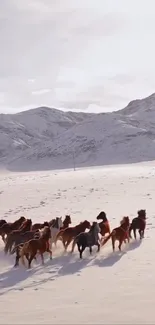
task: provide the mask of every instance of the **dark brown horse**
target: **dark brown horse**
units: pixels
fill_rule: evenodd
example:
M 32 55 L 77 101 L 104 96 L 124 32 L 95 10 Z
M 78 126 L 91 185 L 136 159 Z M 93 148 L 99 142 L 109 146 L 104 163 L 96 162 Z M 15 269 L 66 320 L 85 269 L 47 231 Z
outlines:
M 42 229 L 46 226 L 49 226 L 49 223 L 46 221 L 42 223 L 36 223 L 32 225 L 32 229 L 30 230 L 35 230 Z
M 16 242 L 20 236 L 22 234 L 27 233 L 25 232 L 30 231 L 32 224 L 32 220 L 30 219 L 26 219 L 18 230 L 14 230 L 7 236 L 4 250 L 5 254 L 7 254 L 9 250 L 11 252 L 13 246 Z
M 51 236 L 51 232 L 50 227 L 46 226 L 41 230 L 40 229 L 41 235 L 39 239 L 33 239 L 25 243 L 21 249 L 20 254 L 22 261 L 23 264 L 25 265 L 24 255 L 27 258 L 28 262 L 28 269 L 29 267 L 30 269 L 32 260 L 36 257 L 37 253 L 39 253 L 41 257 L 42 261 L 42 264 L 44 264 L 44 259 L 43 255 L 45 252 L 49 252 L 50 256 L 50 259 L 52 259 L 52 252 L 49 247 L 49 240 Z
M 7 223 L 4 223 L 0 228 L 0 236 L 1 236 L 4 243 L 5 243 L 5 235 L 7 235 L 13 231 L 14 230 L 19 229 L 19 228 L 26 219 L 24 216 L 20 217 L 19 219 L 12 223 L 11 222 Z
M 61 239 L 65 250 L 67 250 L 68 247 L 71 242 L 79 233 L 83 232 L 87 229 L 90 229 L 91 226 L 89 221 L 86 220 L 73 227 L 69 227 L 65 229 L 60 230 L 56 237 L 55 244 L 60 237 Z
M 146 210 L 139 210 L 137 213 L 138 215 L 139 216 L 133 219 L 129 228 L 129 234 L 130 238 L 132 238 L 131 233 L 131 231 L 133 231 L 135 240 L 136 238 L 136 230 L 138 230 L 139 231 L 140 239 L 144 238 L 144 233 L 146 226 Z
M 98 215 L 96 219 L 98 220 L 102 220 L 103 221 L 99 222 L 99 226 L 101 230 L 100 229 L 100 234 L 104 237 L 107 233 L 110 234 L 110 227 L 109 222 L 107 218 L 106 213 L 103 211 L 101 211 L 99 215 Z
M 112 230 L 112 231 L 109 236 L 106 237 L 103 241 L 101 245 L 101 246 L 105 245 L 110 238 L 112 239 L 112 244 L 113 252 L 115 249 L 115 241 L 117 240 L 119 241 L 119 245 L 118 247 L 121 252 L 121 248 L 123 241 L 125 241 L 127 237 L 129 243 L 129 228 L 130 224 L 129 217 L 127 216 L 122 219 L 121 224 L 120 226 Z
M 4 225 L 3 224 L 7 223 L 5 219 L 1 219 L 0 222 L 0 227 Z
M 60 228 L 60 230 L 63 229 L 70 227 L 69 226 L 72 222 L 71 223 L 71 219 L 70 215 L 66 215 L 64 220 L 63 223 L 63 227 Z

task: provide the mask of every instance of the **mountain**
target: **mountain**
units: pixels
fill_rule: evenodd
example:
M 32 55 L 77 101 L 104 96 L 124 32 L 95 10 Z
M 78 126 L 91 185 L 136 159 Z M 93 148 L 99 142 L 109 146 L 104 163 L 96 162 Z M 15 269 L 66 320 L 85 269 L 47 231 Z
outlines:
M 65 112 L 60 110 L 42 107 L 15 114 L 0 114 L 0 167 L 13 171 L 28 171 L 67 168 L 72 168 L 74 163 L 77 167 L 84 166 L 93 166 L 97 165 L 139 162 L 155 159 L 155 94 L 141 100 L 135 100 L 129 103 L 127 107 L 116 112 L 95 114 L 91 113 L 85 113 Z

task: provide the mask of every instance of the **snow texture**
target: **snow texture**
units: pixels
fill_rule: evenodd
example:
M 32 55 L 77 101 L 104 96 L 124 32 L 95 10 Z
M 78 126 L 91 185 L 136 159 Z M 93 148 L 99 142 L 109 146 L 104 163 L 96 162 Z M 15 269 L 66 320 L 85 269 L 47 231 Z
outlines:
M 83 260 L 79 260 L 79 255 L 76 248 L 73 254 L 68 253 L 63 254 L 62 242 L 58 242 L 58 247 L 53 250 L 53 260 L 49 261 L 49 256 L 45 253 L 45 263 L 43 267 L 39 257 L 32 264 L 32 269 L 28 270 L 22 265 L 15 269 L 13 268 L 14 256 L 4 255 L 4 245 L 0 239 L 0 324 L 141 324 L 155 324 L 154 301 L 155 278 L 154 274 L 155 264 L 154 260 L 155 252 L 154 238 L 155 234 L 155 212 L 154 208 L 155 186 L 155 171 L 154 162 L 130 165 L 80 169 L 76 171 L 52 171 L 21 173 L 0 172 L 0 182 L 1 216 L 11 221 L 23 215 L 35 222 L 41 222 L 59 216 L 71 215 L 73 226 L 86 219 L 94 222 L 100 211 L 105 210 L 112 229 L 119 226 L 121 218 L 125 215 L 129 215 L 131 221 L 137 214 L 137 209 L 147 209 L 147 227 L 143 241 L 132 239 L 130 243 L 122 246 L 122 253 L 112 251 L 111 240 L 102 248 L 100 253 L 96 253 L 96 246 L 91 257 L 87 248 L 83 254 Z

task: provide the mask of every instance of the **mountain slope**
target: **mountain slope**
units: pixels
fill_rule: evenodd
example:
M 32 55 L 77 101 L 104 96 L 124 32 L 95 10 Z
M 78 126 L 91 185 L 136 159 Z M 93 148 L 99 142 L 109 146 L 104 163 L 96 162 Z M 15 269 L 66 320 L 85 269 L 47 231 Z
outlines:
M 12 115 L 0 115 L 0 162 L 2 166 L 10 170 L 19 171 L 39 170 L 63 168 L 72 168 L 75 160 L 76 166 L 84 166 L 136 162 L 155 159 L 155 94 L 144 99 L 133 101 L 125 108 L 116 112 L 110 113 L 94 114 L 67 112 L 43 107 Z

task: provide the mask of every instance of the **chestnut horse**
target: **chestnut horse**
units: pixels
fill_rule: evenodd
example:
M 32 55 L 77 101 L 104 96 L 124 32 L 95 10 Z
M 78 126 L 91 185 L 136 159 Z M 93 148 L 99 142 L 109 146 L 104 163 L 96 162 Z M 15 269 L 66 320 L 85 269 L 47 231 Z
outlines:
M 23 265 L 25 265 L 24 255 L 27 258 L 28 262 L 28 268 L 32 267 L 31 266 L 31 263 L 34 258 L 36 258 L 37 253 L 38 251 L 40 255 L 42 260 L 42 265 L 44 265 L 44 259 L 43 255 L 45 252 L 49 252 L 50 256 L 50 259 L 52 259 L 52 252 L 49 247 L 49 240 L 51 236 L 51 232 L 50 227 L 46 226 L 40 231 L 41 234 L 39 239 L 33 239 L 25 243 L 24 244 L 20 251 L 20 254 Z
M 101 245 L 101 246 L 105 245 L 110 238 L 112 239 L 112 244 L 113 252 L 115 249 L 115 241 L 117 240 L 119 241 L 119 245 L 118 247 L 121 252 L 121 247 L 124 240 L 127 238 L 129 243 L 129 228 L 130 224 L 129 217 L 127 216 L 122 219 L 121 224 L 119 227 L 113 229 L 109 236 L 106 237 L 103 241 Z
M 36 230 L 32 231 L 33 230 L 29 231 L 28 231 L 19 235 L 15 242 L 14 247 L 11 251 L 10 253 L 13 255 L 15 253 L 16 253 L 15 260 L 14 268 L 15 267 L 19 265 L 20 254 L 20 251 L 24 244 L 25 243 L 32 239 L 39 239 L 40 237 L 40 230 Z
M 98 220 L 102 220 L 103 221 L 99 222 L 99 226 L 101 230 L 100 229 L 100 234 L 104 237 L 106 233 L 110 234 L 110 227 L 109 222 L 106 216 L 106 213 L 103 211 L 101 211 L 99 215 L 98 215 L 96 219 Z
M 4 250 L 5 254 L 7 254 L 9 250 L 11 253 L 12 247 L 16 242 L 20 236 L 20 235 L 26 233 L 24 232 L 30 231 L 32 224 L 32 220 L 30 219 L 26 219 L 18 230 L 14 230 L 7 236 Z
M 5 235 L 7 235 L 13 231 L 14 230 L 19 229 L 19 228 L 26 219 L 24 216 L 20 217 L 19 219 L 12 223 L 11 222 L 9 223 L 4 223 L 0 228 L 0 236 L 1 236 L 4 243 L 5 243 Z
M 146 226 L 146 210 L 139 210 L 137 213 L 138 215 L 139 216 L 133 219 L 129 228 L 129 234 L 130 238 L 132 238 L 131 235 L 131 231 L 133 231 L 135 240 L 136 238 L 136 230 L 139 230 L 140 239 L 144 238 L 144 233 Z
M 77 225 L 73 227 L 69 227 L 65 229 L 60 230 L 56 237 L 55 243 L 55 245 L 60 238 L 61 238 L 65 251 L 68 247 L 71 242 L 79 233 L 83 232 L 87 229 L 90 229 L 91 226 L 89 221 L 86 220 Z

